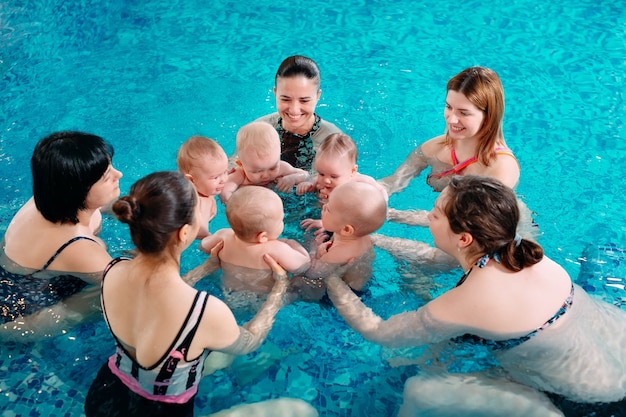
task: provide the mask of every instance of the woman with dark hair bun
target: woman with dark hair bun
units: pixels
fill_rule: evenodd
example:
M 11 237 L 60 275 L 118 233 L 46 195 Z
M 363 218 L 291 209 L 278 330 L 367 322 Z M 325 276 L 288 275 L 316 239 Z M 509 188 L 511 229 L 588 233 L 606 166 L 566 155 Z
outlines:
M 111 259 L 103 242 L 96 235 L 102 223 L 101 207 L 108 205 L 120 195 L 119 180 L 123 174 L 112 166 L 113 148 L 99 136 L 81 132 L 63 131 L 54 133 L 40 140 L 35 147 L 31 160 L 33 196 L 16 214 L 7 228 L 0 250 L 0 320 L 4 336 L 41 336 L 55 333 L 97 312 L 97 286 L 100 282 L 104 268 Z
M 165 171 L 151 174 L 135 182 L 128 194 L 113 204 L 112 208 L 119 220 L 129 225 L 131 237 L 137 249 L 137 255 L 132 259 L 119 257 L 111 261 L 104 272 L 101 293 L 102 312 L 116 343 L 116 351 L 101 368 L 92 384 L 86 397 L 85 410 L 87 416 L 193 416 L 195 396 L 202 376 L 205 359 L 214 357 L 216 351 L 234 355 L 243 355 L 253 351 L 263 342 L 271 328 L 276 314 L 283 305 L 283 298 L 289 282 L 285 272 L 270 256 L 265 259 L 274 271 L 275 283 L 265 302 L 255 316 L 242 327 L 238 325 L 232 312 L 225 303 L 204 291 L 197 291 L 180 277 L 180 255 L 195 240 L 200 224 L 198 197 L 193 185 L 179 172 Z M 299 400 L 279 399 L 269 402 L 235 406 L 257 416 L 318 415 L 309 405 Z M 229 410 L 219 415 L 229 415 Z
M 593 298 L 573 282 L 565 270 L 545 255 L 541 246 L 518 235 L 516 231 L 520 216 L 515 194 L 512 189 L 494 178 L 468 175 L 453 177 L 437 199 L 430 215 L 430 229 L 436 246 L 455 259 L 465 271 L 456 286 L 415 311 L 401 313 L 384 320 L 364 305 L 336 273 L 326 279 L 328 295 L 347 322 L 368 340 L 391 347 L 417 346 L 449 341 L 479 346 L 490 350 L 500 367 L 484 374 L 433 374 L 427 370 L 408 380 L 404 392 L 404 401 L 399 416 L 507 415 L 522 416 L 593 415 L 624 415 L 626 390 L 626 312 L 615 306 Z
M 282 63 L 276 73 L 274 91 L 277 112 L 267 115 L 256 120 L 268 122 L 276 128 L 281 139 L 282 154 L 280 158 L 295 167 L 310 171 L 315 152 L 324 138 L 333 133 L 341 133 L 340 129 L 333 124 L 320 118 L 315 112 L 317 103 L 322 93 L 320 73 L 318 66 L 311 58 L 299 55 L 287 57 Z

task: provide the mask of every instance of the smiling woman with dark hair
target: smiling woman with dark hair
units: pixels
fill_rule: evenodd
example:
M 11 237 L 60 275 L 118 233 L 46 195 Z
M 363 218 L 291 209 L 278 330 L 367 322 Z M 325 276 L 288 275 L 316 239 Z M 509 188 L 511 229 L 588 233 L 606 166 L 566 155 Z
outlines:
M 102 220 L 101 209 L 120 195 L 119 180 L 122 174 L 111 166 L 113 148 L 99 136 L 80 132 L 64 131 L 54 133 L 40 140 L 34 150 L 31 160 L 33 183 L 33 197 L 17 212 L 6 231 L 0 250 L 0 318 L 5 332 L 13 329 L 20 335 L 50 333 L 56 327 L 68 325 L 64 319 L 81 320 L 83 315 L 98 310 L 92 306 L 97 291 L 89 291 L 90 297 L 73 296 L 91 284 L 99 284 L 105 266 L 111 259 L 104 244 L 96 235 Z
M 315 113 L 316 107 L 322 93 L 320 71 L 316 63 L 310 58 L 299 55 L 294 55 L 283 60 L 276 73 L 274 91 L 277 112 L 261 117 L 256 121 L 265 121 L 275 127 L 280 136 L 282 152 L 281 159 L 298 168 L 309 171 L 317 149 L 324 138 L 333 133 L 341 133 L 340 129 L 330 122 L 323 120 Z

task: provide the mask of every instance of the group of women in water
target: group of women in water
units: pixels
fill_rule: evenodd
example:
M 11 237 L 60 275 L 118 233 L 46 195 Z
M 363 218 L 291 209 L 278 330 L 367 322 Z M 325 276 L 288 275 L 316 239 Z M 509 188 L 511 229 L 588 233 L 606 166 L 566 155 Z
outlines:
M 607 415 L 623 408 L 626 389 L 626 312 L 592 297 L 572 281 L 564 269 L 546 256 L 540 245 L 519 230 L 521 211 L 515 191 L 521 169 L 503 136 L 504 92 L 497 73 L 484 67 L 470 67 L 451 78 L 447 84 L 444 114 L 446 129 L 443 135 L 430 139 L 414 149 L 393 174 L 379 181 L 390 194 L 398 192 L 428 167 L 427 184 L 440 193 L 432 210 L 389 211 L 390 220 L 429 226 L 438 252 L 464 271 L 456 286 L 418 309 L 381 319 L 341 280 L 342 265 L 324 279 L 330 300 L 352 328 L 374 343 L 395 347 L 455 342 L 482 345 L 492 351 L 500 367 L 495 371 L 478 374 L 421 373 L 407 380 L 400 410 L 400 416 L 449 415 L 584 415 L 590 410 Z M 153 172 L 135 183 L 126 197 L 119 198 L 121 173 L 113 167 L 113 148 L 99 136 L 68 131 L 54 133 L 40 140 L 32 155 L 33 196 L 17 213 L 6 230 L 0 253 L 0 287 L 2 331 L 36 334 L 61 317 L 67 323 L 83 321 L 86 315 L 103 314 L 115 341 L 115 351 L 98 372 L 86 398 L 86 416 L 117 415 L 191 416 L 205 359 L 218 352 L 239 356 L 255 350 L 265 339 L 283 302 L 290 278 L 270 256 L 265 259 L 274 272 L 275 285 L 262 306 L 251 320 L 240 327 L 228 306 L 217 297 L 195 289 L 181 278 L 180 255 L 192 243 L 199 227 L 197 194 L 192 184 L 177 172 Z M 283 149 L 283 159 L 308 170 L 318 144 L 327 135 L 341 130 L 323 119 L 314 112 L 321 93 L 319 68 L 309 57 L 293 56 L 282 62 L 275 79 L 276 113 L 263 117 L 277 129 Z M 112 258 L 98 236 L 104 208 L 128 225 L 136 251 L 133 259 Z M 287 398 L 240 406 L 215 414 L 226 415 L 247 410 L 255 415 L 317 415 L 317 411 L 301 400 Z M 102 313 L 93 306 L 101 302 Z

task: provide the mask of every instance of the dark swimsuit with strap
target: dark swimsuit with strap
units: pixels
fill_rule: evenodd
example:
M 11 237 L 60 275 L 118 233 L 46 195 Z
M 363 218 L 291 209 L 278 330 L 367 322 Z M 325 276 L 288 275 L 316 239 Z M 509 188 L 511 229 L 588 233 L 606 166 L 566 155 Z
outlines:
M 64 243 L 39 270 L 25 275 L 9 272 L 0 265 L 0 323 L 6 323 L 15 320 L 21 316 L 27 316 L 54 304 L 70 296 L 79 292 L 89 284 L 87 282 L 69 273 L 59 275 L 49 278 L 37 278 L 32 276 L 46 270 L 64 249 L 77 240 L 86 239 L 97 243 L 94 239 L 84 236 L 77 236 Z
M 572 283 L 570 294 L 566 299 L 563 304 L 552 317 L 539 327 L 525 335 L 520 337 L 503 340 L 493 340 L 480 337 L 476 335 L 468 334 L 454 338 L 455 342 L 467 343 L 485 346 L 492 350 L 504 350 L 513 348 L 523 343 L 531 338 L 541 331 L 547 328 L 555 322 L 569 310 L 573 302 L 574 288 Z M 474 266 L 481 268 L 485 266 L 490 259 L 494 259 L 498 263 L 500 262 L 498 254 L 486 255 L 479 259 Z M 462 276 L 456 286 L 459 286 L 463 284 L 473 269 L 473 267 L 466 271 Z
M 315 155 L 313 144 L 311 137 L 320 127 L 321 123 L 321 118 L 315 114 L 315 120 L 312 129 L 304 135 L 301 135 L 285 130 L 282 125 L 282 118 L 278 118 L 278 123 L 276 129 L 279 135 L 281 142 L 281 160 L 285 161 L 295 167 L 310 171 Z

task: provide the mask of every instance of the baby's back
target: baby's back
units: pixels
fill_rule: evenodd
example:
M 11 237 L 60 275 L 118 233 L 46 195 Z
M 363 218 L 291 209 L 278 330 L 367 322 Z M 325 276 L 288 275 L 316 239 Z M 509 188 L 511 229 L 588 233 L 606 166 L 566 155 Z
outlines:
M 270 292 L 273 286 L 274 282 L 273 274 L 270 268 L 266 269 L 252 268 L 222 261 L 221 266 L 223 274 L 222 279 L 222 285 L 225 290 L 230 291 L 249 291 L 261 294 L 266 294 Z

